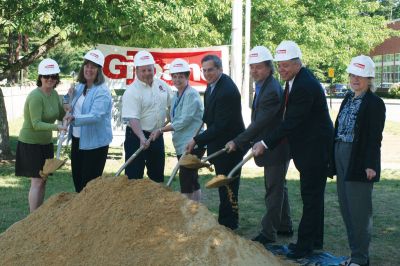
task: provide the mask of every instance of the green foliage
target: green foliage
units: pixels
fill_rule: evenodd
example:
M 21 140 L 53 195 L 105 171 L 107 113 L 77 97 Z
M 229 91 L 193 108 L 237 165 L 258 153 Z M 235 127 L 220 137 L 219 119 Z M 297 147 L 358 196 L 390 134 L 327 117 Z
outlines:
M 380 7 L 378 11 L 376 13 L 383 16 L 389 20 L 396 19 L 400 18 L 400 1 L 398 0 L 380 0 Z
M 327 78 L 326 71 L 332 66 L 335 70 L 335 82 L 342 82 L 346 80 L 345 70 L 352 57 L 361 54 L 368 54 L 371 49 L 393 33 L 385 27 L 385 17 L 369 15 L 377 11 L 380 6 L 377 2 L 370 2 L 354 0 L 317 1 L 305 0 L 254 0 L 252 12 L 252 46 L 259 45 L 265 45 L 273 51 L 282 40 L 289 39 L 296 41 L 301 47 L 303 54 L 303 62 L 314 71 L 318 78 L 324 82 Z
M 194 2 L 187 0 L 121 0 L 117 1 L 101 0 L 92 1 L 74 0 L 67 1 L 59 0 L 51 1 L 41 0 L 37 1 L 27 0 L 16 1 L 12 0 L 3 0 L 0 4 L 2 16 L 0 20 L 0 31 L 4 37 L 11 32 L 17 32 L 29 35 L 37 43 L 31 43 L 30 47 L 31 51 L 50 37 L 57 34 L 71 42 L 52 55 L 60 59 L 64 74 L 77 67 L 78 54 L 84 50 L 83 46 L 100 43 L 140 47 L 197 47 L 230 43 L 231 19 L 231 0 L 199 0 Z M 265 45 L 272 50 L 284 39 L 291 39 L 299 43 L 304 55 L 304 61 L 322 81 L 326 80 L 325 74 L 329 66 L 335 68 L 336 75 L 335 82 L 342 82 L 346 80 L 345 69 L 351 57 L 362 53 L 367 54 L 377 44 L 393 33 L 385 28 L 384 9 L 389 5 L 394 6 L 399 1 L 379 1 L 339 0 L 328 1 L 294 0 L 252 0 L 252 46 Z M 6 46 L 0 46 L 0 57 L 5 51 Z M 60 57 L 63 52 L 69 54 L 65 60 Z M 0 43 L 7 41 L 0 36 Z
M 392 84 L 389 90 L 389 96 L 392 98 L 400 98 L 400 83 L 394 83 L 396 84 Z
M 83 57 L 86 52 L 92 48 L 85 45 L 78 47 L 73 47 L 69 41 L 67 41 L 59 45 L 49 52 L 48 57 L 52 58 L 57 61 L 60 67 L 61 73 L 66 75 L 70 75 L 72 71 L 75 71 L 75 77 L 78 73 L 80 68 L 83 61 Z
M 187 0 L 165 0 L 161 1 L 139 0 L 121 0 L 117 1 L 101 0 L 92 1 L 76 0 L 57 0 L 53 1 L 41 0 L 36 1 L 28 0 L 15 1 L 11 0 L 1 0 L 0 8 L 0 59 L 6 59 L 8 51 L 8 35 L 17 33 L 27 35 L 30 39 L 29 52 L 24 53 L 20 50 L 21 55 L 29 56 L 38 61 L 40 56 L 28 53 L 32 51 L 38 50 L 40 45 L 57 35 L 60 39 L 53 46 L 62 41 L 68 40 L 67 45 L 51 54 L 62 61 L 63 72 L 69 72 L 77 68 L 76 56 L 89 46 L 100 43 L 141 47 L 194 47 L 224 44 L 225 37 L 229 35 L 229 24 L 222 25 L 230 15 L 230 1 L 200 0 L 194 2 Z M 7 60 L 0 60 L 0 77 L 5 69 L 10 68 Z M 69 54 L 65 60 L 60 57 L 62 53 Z M 46 52 L 54 47 L 46 47 Z M 45 47 L 40 47 L 41 51 Z M 225 30 L 223 34 L 221 29 Z

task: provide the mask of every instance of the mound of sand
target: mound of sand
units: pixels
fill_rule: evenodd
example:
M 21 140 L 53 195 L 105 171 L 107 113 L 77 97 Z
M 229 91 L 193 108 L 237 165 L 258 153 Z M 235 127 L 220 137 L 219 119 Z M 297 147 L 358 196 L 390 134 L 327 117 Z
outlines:
M 129 181 L 126 177 L 94 179 L 80 194 L 70 193 L 62 193 L 52 197 L 40 208 L 26 218 L 16 223 L 0 236 L 0 265 L 247 265 L 286 265 L 260 245 L 240 237 L 219 224 L 209 211 L 203 206 L 187 199 L 179 193 L 169 191 L 160 185 L 148 180 Z

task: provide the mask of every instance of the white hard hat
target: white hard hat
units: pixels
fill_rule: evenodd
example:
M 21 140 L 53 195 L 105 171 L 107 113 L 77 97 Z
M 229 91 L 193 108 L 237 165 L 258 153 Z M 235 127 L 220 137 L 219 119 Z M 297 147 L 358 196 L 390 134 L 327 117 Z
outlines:
M 188 63 L 184 60 L 179 58 L 177 59 L 176 59 L 171 63 L 169 68 L 170 74 L 186 72 L 190 72 L 190 67 Z
M 84 59 L 88 60 L 96 64 L 101 66 L 102 67 L 104 66 L 104 62 L 105 58 L 103 54 L 100 50 L 96 49 L 97 50 L 92 50 L 86 53 L 86 56 L 85 54 Z
M 41 75 L 49 75 L 56 74 L 60 73 L 60 69 L 59 66 L 56 61 L 50 58 L 46 58 L 41 61 L 38 67 L 38 74 Z
M 262 62 L 267 61 L 273 60 L 273 57 L 270 51 L 266 47 L 262 46 L 257 46 L 250 50 L 247 64 L 253 64 Z
M 276 49 L 276 52 L 274 61 L 287 61 L 296 58 L 300 58 L 303 56 L 299 47 L 295 42 L 291 41 L 282 41 L 278 46 Z
M 360 56 L 354 57 L 351 61 L 349 65 L 346 69 L 347 73 L 363 77 L 375 77 L 375 65 L 373 61 L 369 56 L 361 55 Z
M 148 51 L 142 50 L 140 51 L 138 51 L 134 57 L 134 66 L 136 67 L 140 66 L 156 64 L 155 63 L 153 56 Z

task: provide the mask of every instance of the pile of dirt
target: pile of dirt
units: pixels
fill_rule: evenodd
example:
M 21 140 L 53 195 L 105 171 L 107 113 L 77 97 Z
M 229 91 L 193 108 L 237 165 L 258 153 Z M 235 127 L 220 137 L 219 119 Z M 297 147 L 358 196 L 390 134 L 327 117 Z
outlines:
M 0 257 L 1 265 L 287 265 L 267 251 L 260 245 L 240 237 L 217 223 L 212 214 L 203 206 L 187 199 L 179 193 L 169 191 L 160 185 L 148 180 L 129 181 L 126 177 L 102 177 L 91 182 L 80 194 L 70 193 L 62 193 L 52 197 L 40 208 L 23 220 L 14 224 L 0 236 Z

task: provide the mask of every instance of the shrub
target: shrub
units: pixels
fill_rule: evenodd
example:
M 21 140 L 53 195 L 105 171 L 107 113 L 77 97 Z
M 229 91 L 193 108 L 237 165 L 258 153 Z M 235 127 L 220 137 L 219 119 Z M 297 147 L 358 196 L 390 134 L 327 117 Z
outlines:
M 400 83 L 394 83 L 394 85 L 393 83 L 389 89 L 389 93 L 390 97 L 395 98 L 400 98 Z

